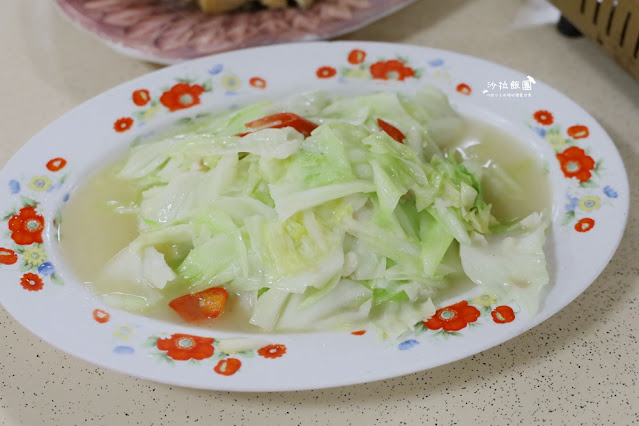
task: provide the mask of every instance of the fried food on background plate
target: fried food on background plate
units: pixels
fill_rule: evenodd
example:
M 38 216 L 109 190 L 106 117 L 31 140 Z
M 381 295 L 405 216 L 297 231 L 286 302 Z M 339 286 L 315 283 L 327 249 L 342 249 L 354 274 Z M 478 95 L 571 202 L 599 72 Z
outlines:
M 259 3 L 264 6 L 271 9 L 276 9 L 285 8 L 289 6 L 288 0 L 208 0 L 197 0 L 198 3 L 201 9 L 206 12 L 216 12 L 218 13 L 230 11 L 253 3 Z M 314 0 L 295 0 L 295 3 L 302 8 L 307 8 L 311 6 Z

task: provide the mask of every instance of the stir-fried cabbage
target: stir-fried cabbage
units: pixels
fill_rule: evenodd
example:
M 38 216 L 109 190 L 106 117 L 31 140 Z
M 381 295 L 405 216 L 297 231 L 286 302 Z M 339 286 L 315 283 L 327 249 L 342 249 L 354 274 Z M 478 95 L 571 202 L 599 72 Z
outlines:
M 478 176 L 441 151 L 436 141 L 456 138 L 463 123 L 443 94 L 429 87 L 411 96 L 385 92 L 351 98 L 332 98 L 323 93 L 307 94 L 275 104 L 258 104 L 217 117 L 198 121 L 162 138 L 135 146 L 113 173 L 139 187 L 139 203 L 133 211 L 139 219 L 139 236 L 110 262 L 104 270 L 105 281 L 121 283 L 102 290 L 109 302 L 128 309 L 143 310 L 161 302 L 163 294 L 188 294 L 217 286 L 248 297 L 252 302 L 251 323 L 265 330 L 357 329 L 373 325 L 381 336 L 397 337 L 436 312 L 431 299 L 448 284 L 449 276 L 463 273 L 487 291 L 515 301 L 533 315 L 539 304 L 540 290 L 548 281 L 543 250 L 547 221 L 537 213 L 492 235 L 491 230 L 498 224 L 483 197 Z M 307 138 L 293 127 L 248 129 L 245 124 L 280 111 L 296 113 L 318 125 Z M 380 119 L 401 131 L 401 143 L 380 129 Z M 452 253 L 462 262 L 443 262 Z M 506 175 L 504 188 L 510 184 Z

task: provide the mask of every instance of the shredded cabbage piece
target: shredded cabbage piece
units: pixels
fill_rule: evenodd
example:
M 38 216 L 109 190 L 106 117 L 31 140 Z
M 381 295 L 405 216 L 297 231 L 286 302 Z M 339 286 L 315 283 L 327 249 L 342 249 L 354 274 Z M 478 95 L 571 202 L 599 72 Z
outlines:
M 442 152 L 436 141 L 456 138 L 464 121 L 449 105 L 445 94 L 428 87 L 411 96 L 387 92 L 338 99 L 321 92 L 300 95 L 278 103 L 262 103 L 216 117 L 195 121 L 172 133 L 134 147 L 113 173 L 137 186 L 140 202 L 126 211 L 139 216 L 139 236 L 106 266 L 104 276 L 123 285 L 99 289 L 111 303 L 140 312 L 160 301 L 165 294 L 184 294 L 223 285 L 231 293 L 250 294 L 253 302 L 250 323 L 269 331 L 284 331 L 375 328 L 379 336 L 397 338 L 436 312 L 432 300 L 448 283 L 448 276 L 464 274 L 485 290 L 516 302 L 532 315 L 537 311 L 543 287 L 549 282 L 543 249 L 548 220 L 538 213 L 505 228 L 491 214 L 491 206 L 484 201 L 478 175 Z M 244 124 L 280 112 L 293 112 L 318 125 L 307 137 L 292 127 L 262 129 L 250 132 Z M 377 126 L 380 118 L 406 136 L 400 144 Z M 507 191 L 521 191 L 504 171 L 501 185 Z M 240 351 L 246 345 L 229 340 L 225 344 Z M 498 225 L 506 232 L 490 233 Z

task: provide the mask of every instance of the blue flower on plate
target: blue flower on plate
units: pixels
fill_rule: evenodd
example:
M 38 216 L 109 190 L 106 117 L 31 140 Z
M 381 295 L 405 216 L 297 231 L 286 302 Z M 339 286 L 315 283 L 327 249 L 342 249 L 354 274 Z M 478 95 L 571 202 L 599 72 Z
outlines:
M 39 273 L 46 276 L 51 275 L 55 273 L 55 269 L 52 263 L 50 262 L 45 262 L 38 267 L 38 273 Z
M 403 342 L 402 342 L 398 345 L 398 349 L 402 351 L 408 350 L 420 344 L 419 343 L 418 341 L 414 339 L 410 339 Z
M 113 352 L 117 354 L 128 355 L 132 354 L 136 351 L 133 347 L 129 346 L 118 346 L 114 347 Z
M 567 212 L 570 212 L 575 211 L 579 203 L 579 199 L 580 198 L 567 196 L 567 201 L 565 207 Z
M 618 197 L 618 193 L 611 187 L 612 186 L 606 185 L 603 189 L 604 194 L 609 198 L 616 198 Z
M 11 194 L 16 194 L 20 192 L 21 186 L 20 188 L 20 183 L 16 180 L 10 180 L 8 186 L 9 184 L 9 187 Z
M 440 58 L 436 58 L 428 62 L 428 66 L 429 65 L 433 67 L 438 67 L 443 65 L 444 64 L 444 60 Z
M 221 64 L 217 64 L 208 70 L 208 73 L 211 75 L 216 75 L 223 71 L 223 65 Z
M 546 129 L 545 129 L 541 127 L 535 127 L 534 130 L 540 137 L 545 137 L 546 133 Z
M 67 202 L 69 200 L 70 196 L 71 195 L 67 193 L 67 194 L 64 195 L 62 200 L 64 201 L 62 202 Z

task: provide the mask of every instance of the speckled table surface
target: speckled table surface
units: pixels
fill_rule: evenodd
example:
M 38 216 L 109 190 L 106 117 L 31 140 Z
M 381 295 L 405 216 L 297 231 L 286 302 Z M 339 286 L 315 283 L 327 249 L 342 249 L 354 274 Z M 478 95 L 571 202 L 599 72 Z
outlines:
M 143 425 L 178 424 L 356 424 L 548 424 L 620 425 L 639 424 L 638 353 L 639 295 L 638 218 L 639 157 L 639 85 L 591 42 L 584 39 L 567 39 L 560 36 L 550 22 L 555 16 L 542 1 L 509 0 L 448 1 L 422 0 L 402 11 L 343 39 L 401 42 L 447 49 L 480 57 L 523 71 L 559 89 L 587 109 L 611 135 L 626 162 L 633 197 L 626 234 L 610 264 L 588 290 L 558 314 L 532 330 L 497 347 L 452 364 L 395 379 L 348 387 L 305 392 L 264 394 L 212 392 L 178 388 L 128 377 L 99 368 L 56 350 L 26 331 L 0 307 L 0 423 L 6 425 L 138 424 Z M 48 0 L 2 0 L 0 18 L 0 79 L 3 83 L 0 107 L 0 166 L 39 129 L 83 101 L 115 85 L 155 69 L 152 65 L 123 57 L 65 23 Z

